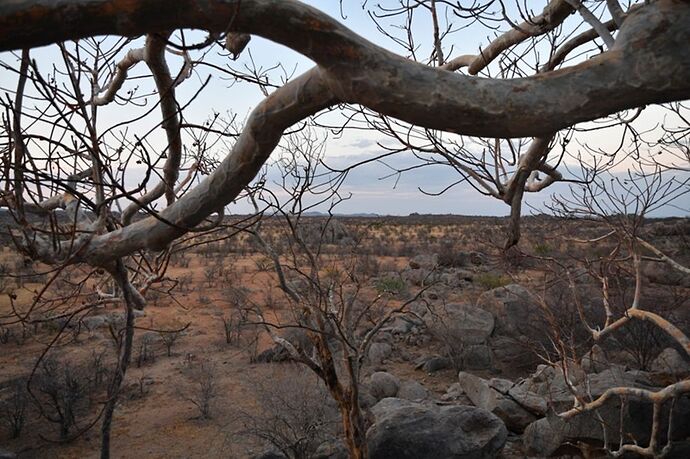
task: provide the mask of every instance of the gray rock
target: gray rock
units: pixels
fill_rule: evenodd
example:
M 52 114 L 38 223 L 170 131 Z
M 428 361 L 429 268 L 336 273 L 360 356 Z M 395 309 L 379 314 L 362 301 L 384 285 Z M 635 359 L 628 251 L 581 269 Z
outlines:
M 448 304 L 434 309 L 434 314 L 430 314 L 425 317 L 426 326 L 431 330 L 434 335 L 447 335 L 448 338 L 461 340 L 465 344 L 482 344 L 486 342 L 493 332 L 495 323 L 494 318 L 492 314 L 474 306 L 466 304 Z
M 485 292 L 478 298 L 476 306 L 492 315 L 495 321 L 495 326 L 489 342 L 492 352 L 495 366 L 506 371 L 513 371 L 530 367 L 537 363 L 538 359 L 533 350 L 536 345 L 547 338 L 546 330 L 548 326 L 545 320 L 543 311 L 535 297 L 525 288 L 517 284 L 512 284 Z
M 368 359 L 370 364 L 375 365 L 380 365 L 391 355 L 392 351 L 392 347 L 390 344 L 381 342 L 375 342 L 370 345 L 368 353 Z
M 650 403 L 630 399 L 622 407 L 619 398 L 614 397 L 595 412 L 581 413 L 567 420 L 554 416 L 542 418 L 529 425 L 525 430 L 523 438 L 528 453 L 546 456 L 554 454 L 561 445 L 570 442 L 604 442 L 604 431 L 609 442 L 616 445 L 619 441 L 622 421 L 626 441 L 634 439 L 641 444 L 647 444 L 651 430 L 652 407 Z M 611 387 L 626 387 L 641 388 L 655 391 L 659 388 L 652 387 L 648 373 L 638 371 L 625 371 L 623 367 L 614 366 L 597 374 L 584 375 L 573 371 L 572 381 L 582 394 L 589 393 L 588 397 L 597 398 Z M 563 412 L 573 407 L 573 397 L 566 385 L 560 370 L 553 372 L 546 372 L 542 370 L 539 378 L 547 381 L 535 383 L 535 387 L 540 387 L 545 393 L 545 397 L 556 412 Z M 683 438 L 690 433 L 690 425 L 684 420 L 690 418 L 690 401 L 685 396 L 676 400 L 673 414 L 674 438 Z M 668 402 L 662 407 L 660 435 L 659 441 L 665 442 L 669 406 Z
M 538 416 L 542 416 L 546 414 L 548 407 L 547 401 L 542 397 L 535 393 L 528 390 L 524 387 L 503 379 L 493 378 L 489 382 L 490 387 L 505 397 L 511 399 L 526 410 Z
M 651 365 L 651 371 L 674 375 L 680 375 L 690 373 L 690 364 L 675 348 L 665 348 L 654 360 Z
M 609 367 L 609 363 L 603 350 L 599 345 L 595 344 L 592 348 L 582 359 L 581 365 L 583 370 L 588 373 L 597 373 L 603 371 Z
M 482 378 L 466 372 L 461 371 L 458 376 L 458 382 L 463 391 L 475 406 L 491 411 L 496 406 L 499 394 L 496 391 L 492 390 L 487 381 Z
M 16 459 L 17 457 L 18 456 L 14 453 L 13 452 L 2 449 L 0 449 L 0 459 Z
M 253 456 L 253 459 L 288 459 L 283 454 L 277 451 L 273 450 L 267 450 L 255 456 Z
M 338 441 L 327 442 L 321 445 L 317 450 L 312 458 L 313 459 L 348 459 L 349 455 L 346 447 L 343 441 L 337 440 Z
M 675 269 L 666 263 L 654 262 L 646 262 L 642 264 L 642 273 L 650 282 L 665 285 L 690 287 L 690 276 L 687 275 Z
M 449 358 L 438 356 L 433 356 L 427 359 L 426 359 L 419 364 L 417 368 L 427 373 L 433 373 L 451 367 L 452 363 Z
M 425 270 L 430 270 L 438 265 L 438 254 L 431 254 L 429 255 L 418 255 L 410 259 L 409 263 L 409 267 L 414 270 L 424 269 Z
M 414 401 L 425 400 L 429 398 L 429 392 L 423 385 L 416 381 L 412 380 L 406 380 L 401 383 L 397 395 L 398 398 Z
M 461 385 L 457 382 L 450 385 L 447 390 L 445 394 L 441 396 L 441 401 L 452 402 L 457 402 L 460 404 L 471 404 L 471 402 L 464 392 Z
M 384 398 L 396 396 L 400 387 L 400 382 L 398 378 L 387 372 L 380 371 L 374 373 L 369 377 L 367 385 L 371 394 L 376 400 L 380 400 Z
M 489 346 L 485 344 L 479 344 L 475 345 L 467 345 L 462 348 L 461 356 L 462 368 L 469 370 L 481 370 L 490 369 L 493 363 L 492 352 Z
M 388 459 L 491 458 L 496 457 L 505 444 L 507 437 L 507 431 L 504 424 L 495 416 L 485 410 L 467 406 L 447 406 L 439 407 L 432 404 L 424 404 L 402 401 L 398 399 L 385 399 L 372 409 L 376 420 L 367 433 L 370 457 L 374 459 Z
M 466 372 L 460 372 L 458 377 L 460 386 L 466 395 L 475 406 L 491 412 L 503 420 L 511 431 L 521 432 L 540 415 L 546 411 L 546 402 L 535 394 L 530 394 L 512 386 L 511 381 L 499 380 L 493 381 L 502 391 L 494 389 L 488 381 Z M 526 405 L 520 405 L 520 400 L 526 400 Z M 511 389 L 515 396 L 514 398 L 511 393 Z

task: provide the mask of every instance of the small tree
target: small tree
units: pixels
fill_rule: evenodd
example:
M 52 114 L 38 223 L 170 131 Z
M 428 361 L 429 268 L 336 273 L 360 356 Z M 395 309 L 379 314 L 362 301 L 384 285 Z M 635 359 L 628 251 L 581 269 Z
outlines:
M 314 456 L 320 446 L 337 439 L 338 423 L 338 411 L 322 381 L 302 366 L 291 364 L 277 366 L 265 378 L 246 382 L 248 389 L 255 395 L 258 409 L 239 413 L 243 428 L 238 434 L 251 436 L 260 439 L 279 451 L 286 457 L 292 459 L 308 459 Z
M 18 379 L 11 383 L 10 390 L 10 394 L 8 398 L 0 401 L 0 419 L 6 426 L 10 434 L 10 438 L 18 438 L 20 435 L 25 425 L 28 405 L 28 399 L 26 391 L 26 380 Z
M 198 410 L 201 419 L 210 419 L 212 410 L 212 402 L 218 395 L 217 391 L 216 370 L 215 364 L 206 360 L 202 360 L 199 364 L 191 368 L 190 378 L 191 382 L 190 395 L 185 398 L 195 405 Z

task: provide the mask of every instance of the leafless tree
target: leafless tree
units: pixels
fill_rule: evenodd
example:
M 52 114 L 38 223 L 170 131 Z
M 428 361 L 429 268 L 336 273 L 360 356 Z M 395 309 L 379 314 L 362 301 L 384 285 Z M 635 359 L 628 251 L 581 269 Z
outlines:
M 594 343 L 601 343 L 611 336 L 641 324 L 650 327 L 644 332 L 666 337 L 690 358 L 690 341 L 685 330 L 669 318 L 663 316 L 664 305 L 657 305 L 655 310 L 645 309 L 642 305 L 645 298 L 645 288 L 642 267 L 643 263 L 664 263 L 681 273 L 690 274 L 689 269 L 654 246 L 644 236 L 645 216 L 658 207 L 678 200 L 690 192 L 687 179 L 665 178 L 672 171 L 657 168 L 647 172 L 640 170 L 611 178 L 600 176 L 579 187 L 569 198 L 555 198 L 554 210 L 570 218 L 590 219 L 600 223 L 601 234 L 591 238 L 575 240 L 581 244 L 599 244 L 610 242 L 604 255 L 588 260 L 580 266 L 565 267 L 565 273 L 570 283 L 580 322 Z M 631 387 L 612 387 L 593 400 L 585 389 L 576 385 L 570 375 L 573 370 L 573 359 L 577 354 L 558 330 L 551 339 L 559 359 L 552 362 L 562 373 L 575 402 L 573 408 L 558 415 L 566 420 L 586 412 L 594 412 L 615 399 L 620 401 L 622 411 L 629 400 L 651 403 L 653 410 L 649 443 L 645 447 L 633 438 L 632 442 L 624 439 L 630 436 L 622 431 L 618 434 L 621 441 L 616 449 L 611 449 L 609 428 L 600 416 L 606 452 L 615 458 L 630 453 L 651 457 L 665 457 L 671 452 L 673 445 L 673 407 L 676 400 L 690 392 L 690 380 L 686 377 L 656 391 Z M 584 301 L 574 279 L 583 273 L 592 277 L 601 287 L 603 323 L 593 322 L 584 305 Z M 631 278 L 633 292 L 629 298 L 621 297 L 629 303 L 621 310 L 615 307 L 617 285 L 613 282 L 624 276 Z M 637 349 L 639 363 L 644 365 L 650 357 L 648 348 Z M 664 406 L 670 404 L 669 418 L 664 425 Z M 649 344 L 637 342 L 638 347 Z M 668 432 L 662 432 L 665 424 Z M 636 353 L 631 347 L 628 352 Z
M 346 444 L 352 457 L 367 457 L 366 418 L 360 405 L 360 386 L 365 356 L 378 333 L 397 316 L 408 313 L 408 307 L 420 297 L 424 290 L 395 302 L 398 291 L 390 292 L 380 289 L 362 271 L 356 245 L 347 249 L 345 257 L 328 253 L 327 245 L 342 243 L 335 228 L 334 209 L 343 199 L 338 190 L 343 177 L 329 174 L 321 165 L 324 142 L 310 128 L 290 136 L 277 165 L 281 172 L 277 190 L 263 185 L 269 180 L 264 174 L 256 186 L 247 191 L 256 208 L 256 213 L 265 215 L 256 225 L 246 229 L 255 239 L 272 264 L 278 286 L 283 292 L 288 303 L 286 314 L 275 319 L 268 318 L 262 308 L 255 307 L 254 311 L 275 343 L 286 351 L 292 359 L 307 366 L 323 381 L 340 412 Z M 298 345 L 275 332 L 283 328 L 300 330 L 307 335 L 311 346 Z M 308 211 L 322 204 L 328 204 L 328 216 L 320 218 L 309 218 Z M 267 226 L 283 244 L 281 252 L 269 243 Z
M 287 129 L 303 127 L 315 115 L 341 108 L 347 120 L 336 127 L 375 128 L 397 142 L 392 151 L 411 151 L 428 164 L 425 153 L 437 155 L 483 192 L 509 203 L 513 217 L 509 245 L 517 242 L 523 193 L 541 190 L 564 177 L 559 165 L 574 130 L 600 128 L 577 124 L 607 117 L 633 137 L 639 134 L 630 123 L 646 105 L 671 103 L 670 110 L 681 119 L 686 113 L 681 101 L 690 95 L 690 57 L 685 49 L 690 37 L 690 6 L 684 2 L 662 0 L 621 7 L 618 2 L 549 1 L 541 14 L 526 10 L 516 1 L 519 21 L 505 9 L 505 2 L 477 1 L 470 7 L 443 1 L 393 2 L 372 8 L 371 15 L 385 35 L 403 48 L 404 57 L 371 43 L 328 15 L 294 0 L 250 0 L 169 2 L 156 0 L 121 2 L 74 0 L 52 3 L 22 0 L 0 4 L 0 50 L 22 50 L 3 55 L 1 66 L 14 82 L 3 85 L 1 203 L 17 222 L 9 233 L 21 254 L 49 278 L 30 304 L 20 304 L 11 296 L 13 315 L 0 317 L 3 323 L 33 324 L 55 319 L 64 320 L 56 338 L 96 306 L 118 304 L 125 313 L 124 327 L 114 330 L 119 354 L 104 407 L 102 457 L 108 457 L 110 428 L 119 390 L 131 359 L 135 309 L 144 308 L 146 292 L 155 284 L 165 283 L 171 254 L 193 246 L 193 235 L 211 234 L 223 224 L 224 207 L 240 196 L 272 154 Z M 241 127 L 235 118 L 212 113 L 206 121 L 186 119 L 187 107 L 209 80 L 192 78 L 202 67 L 255 87 L 265 96 Z M 256 65 L 217 65 L 207 59 L 212 48 L 238 60 L 252 34 L 280 43 L 311 59 L 317 65 L 298 77 L 278 67 L 278 77 Z M 454 29 L 472 25 L 502 31 L 477 53 L 457 55 L 450 45 Z M 661 142 L 670 166 L 687 169 L 686 131 L 668 128 Z M 412 27 L 418 11 L 432 18 L 429 58 L 423 58 Z M 353 406 L 357 394 L 339 385 L 332 367 L 322 368 L 327 384 L 338 401 Z M 42 63 L 33 48 L 54 43 L 56 62 Z M 390 33 L 385 21 L 404 18 L 403 39 Z M 355 421 L 346 437 L 363 445 L 363 433 Z M 333 360 L 323 338 L 319 338 L 322 364 Z M 209 36 L 189 44 L 190 29 L 204 30 Z M 199 83 L 182 101 L 179 87 Z M 125 106 L 115 121 L 106 111 Z M 224 154 L 221 163 L 213 159 L 215 150 Z M 474 136 L 475 148 L 469 150 L 467 136 Z M 138 165 L 145 178 L 132 178 Z M 164 140 L 155 140 L 160 127 Z M 457 27 L 447 20 L 457 18 Z

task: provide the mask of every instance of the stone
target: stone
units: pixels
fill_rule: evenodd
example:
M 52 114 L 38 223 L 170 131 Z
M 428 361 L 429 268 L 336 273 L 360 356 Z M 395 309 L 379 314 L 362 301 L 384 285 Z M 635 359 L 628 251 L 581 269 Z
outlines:
M 495 322 L 493 333 L 488 341 L 492 352 L 494 366 L 505 371 L 515 371 L 531 367 L 539 361 L 533 350 L 540 342 L 545 340 L 549 336 L 546 332 L 548 325 L 545 320 L 543 311 L 539 303 L 529 290 L 519 284 L 512 284 L 490 290 L 482 294 L 477 300 L 476 307 L 492 315 Z
M 526 410 L 538 416 L 542 416 L 546 414 L 548 407 L 547 401 L 539 395 L 526 389 L 522 386 L 516 384 L 511 381 L 495 378 L 489 380 L 489 386 L 504 396 L 514 401 Z
M 493 363 L 492 352 L 489 346 L 485 344 L 480 344 L 476 345 L 467 345 L 463 347 L 461 355 L 462 368 L 469 370 L 481 370 L 490 369 Z
M 655 372 L 668 374 L 671 375 L 684 375 L 690 372 L 690 364 L 675 348 L 666 348 L 655 358 L 651 365 L 651 370 Z
M 286 456 L 279 452 L 274 450 L 267 450 L 255 456 L 253 456 L 253 459 L 287 459 Z
M 448 304 L 434 308 L 434 313 L 425 317 L 425 322 L 428 328 L 436 335 L 443 334 L 450 335 L 449 338 L 456 338 L 460 340 L 465 344 L 482 344 L 486 342 L 491 335 L 494 329 L 495 321 L 492 314 L 474 306 L 466 304 Z
M 429 398 L 429 391 L 423 385 L 416 381 L 412 380 L 406 380 L 401 383 L 399 389 L 397 393 L 397 397 L 403 399 L 413 401 L 425 400 Z
M 370 459 L 429 459 L 452 458 L 459 459 L 492 458 L 497 456 L 505 444 L 507 437 L 507 429 L 500 419 L 485 410 L 468 406 L 438 406 L 428 403 L 418 403 L 394 399 L 384 399 L 372 409 L 376 420 L 367 432 Z
M 603 371 L 609 367 L 609 363 L 603 350 L 599 345 L 595 344 L 590 351 L 583 356 L 581 363 L 582 368 L 585 372 L 590 373 L 597 373 Z
M 438 265 L 438 254 L 431 254 L 429 255 L 418 255 L 410 259 L 408 264 L 411 269 L 415 270 L 422 269 L 426 270 L 430 270 L 434 268 Z
M 438 356 L 433 356 L 423 361 L 416 367 L 429 374 L 451 367 L 452 363 L 449 358 Z
M 380 400 L 384 398 L 392 397 L 396 396 L 400 387 L 400 382 L 398 378 L 387 372 L 380 371 L 372 374 L 368 380 L 367 386 L 371 394 L 376 400 Z
M 535 331 L 535 325 L 543 323 L 543 313 L 529 290 L 518 284 L 512 284 L 490 290 L 484 293 L 478 298 L 476 306 L 492 315 L 495 320 L 495 329 L 497 334 L 515 337 L 520 336 L 528 336 Z
M 370 345 L 368 352 L 368 359 L 370 364 L 375 365 L 379 365 L 383 363 L 392 353 L 392 347 L 390 344 L 382 342 L 375 342 Z
M 675 269 L 667 263 L 653 262 L 644 262 L 642 265 L 642 273 L 650 282 L 664 285 L 690 287 L 690 276 L 680 271 Z
M 546 412 L 546 401 L 537 395 L 529 393 L 515 386 L 508 380 L 496 380 L 488 381 L 466 372 L 460 372 L 458 378 L 460 386 L 465 394 L 475 406 L 491 412 L 503 420 L 510 431 L 521 432 L 531 423 Z M 496 388 L 491 386 L 492 381 Z M 521 404 L 523 400 L 525 404 Z
M 647 444 L 651 432 L 652 404 L 632 399 L 622 406 L 618 397 L 613 397 L 595 412 L 585 412 L 566 420 L 556 416 L 549 416 L 535 421 L 526 428 L 522 438 L 528 453 L 543 456 L 551 456 L 564 444 L 581 442 L 598 443 L 604 442 L 604 425 L 607 440 L 616 446 L 620 439 L 621 421 L 623 423 L 626 441 L 634 439 L 641 444 Z M 621 366 L 613 366 L 599 373 L 591 374 L 577 373 L 574 366 L 572 380 L 580 391 L 595 399 L 612 387 L 627 387 L 640 388 L 655 391 L 660 389 L 651 385 L 651 379 L 647 373 L 640 371 L 627 371 Z M 565 382 L 561 371 L 557 369 L 552 374 L 543 370 L 538 378 L 547 380 L 533 384 L 544 392 L 544 396 L 557 414 L 573 408 L 573 397 Z M 676 400 L 673 413 L 674 439 L 683 439 L 690 433 L 690 425 L 684 420 L 690 418 L 690 401 L 685 396 Z M 662 406 L 660 433 L 659 441 L 663 444 L 668 427 L 669 409 L 670 403 Z M 519 385 L 523 388 L 527 383 Z

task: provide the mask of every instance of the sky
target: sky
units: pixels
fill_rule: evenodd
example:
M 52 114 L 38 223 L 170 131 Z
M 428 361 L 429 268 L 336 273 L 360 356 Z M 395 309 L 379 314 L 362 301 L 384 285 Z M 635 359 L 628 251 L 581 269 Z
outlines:
M 338 213 L 372 213 L 394 215 L 406 215 L 410 213 L 449 213 L 473 215 L 508 215 L 509 207 L 494 198 L 483 196 L 466 183 L 460 183 L 439 196 L 430 196 L 425 193 L 436 193 L 460 179 L 457 172 L 449 167 L 436 166 L 417 169 L 401 174 L 393 174 L 392 168 L 404 168 L 414 165 L 414 158 L 409 152 L 395 156 L 388 165 L 376 162 L 354 170 L 342 186 L 341 193 L 352 197 L 338 205 Z M 178 99 L 182 105 L 193 99 L 185 111 L 187 120 L 201 123 L 217 112 L 229 118 L 235 115 L 239 126 L 263 96 L 257 88 L 246 84 L 236 84 L 209 68 L 198 65 L 189 79 L 177 88 Z M 282 46 L 254 36 L 249 47 L 235 63 L 212 51 L 207 57 L 210 62 L 223 66 L 230 63 L 235 69 L 248 68 L 252 62 L 261 68 L 271 68 L 281 63 L 287 76 L 297 76 L 314 65 L 308 59 Z M 326 142 L 325 161 L 331 167 L 340 168 L 380 154 L 384 151 L 376 142 L 388 142 L 379 133 L 356 130 L 347 130 L 342 133 L 320 133 Z M 306 0 L 310 4 L 343 22 L 350 28 L 371 41 L 399 53 L 404 52 L 395 42 L 380 33 L 359 0 L 345 0 L 343 10 L 337 0 Z M 493 31 L 477 25 L 458 31 L 446 43 L 446 54 L 451 57 L 463 54 L 474 54 L 489 42 Z M 570 153 L 574 155 L 585 149 L 581 145 L 586 142 L 606 152 L 617 148 L 620 137 L 614 130 L 596 130 L 577 136 L 569 146 Z M 431 24 L 429 15 L 419 13 L 415 25 L 415 40 L 419 45 L 418 56 L 428 56 L 430 50 Z M 541 212 L 553 193 L 568 193 L 568 185 L 559 184 L 536 194 L 526 195 L 527 211 Z M 652 108 L 644 111 L 635 124 L 641 132 L 651 132 L 666 115 L 663 110 Z M 45 47 L 31 51 L 42 70 L 49 70 L 52 62 L 60 62 L 56 47 Z M 123 116 L 122 107 L 112 104 L 100 109 L 99 122 L 104 126 L 118 122 Z M 659 210 L 658 216 L 689 215 L 690 201 L 682 197 L 675 205 Z M 131 71 L 143 78 L 127 84 L 123 90 L 147 87 L 147 71 L 141 64 Z M 14 88 L 16 78 L 10 72 L 0 71 L 0 88 Z M 162 129 L 156 129 L 149 138 L 153 147 L 165 144 Z M 133 187 L 143 176 L 143 171 L 134 169 L 125 183 Z M 202 41 L 205 34 L 186 32 L 186 42 Z M 631 159 L 617 165 L 614 172 L 621 174 L 634 163 Z M 214 154 L 221 160 L 230 146 L 217 144 Z M 173 75 L 181 65 L 181 59 L 169 56 Z M 251 210 L 250 205 L 241 203 L 231 208 L 237 213 Z M 196 90 L 211 75 L 207 88 L 195 98 Z M 545 2 L 528 2 L 535 11 L 540 11 Z M 515 8 L 507 10 L 517 22 L 521 18 Z M 141 121 L 142 130 L 150 127 L 154 119 Z M 14 58 L 5 52 L 0 59 L 10 63 Z M 282 71 L 275 71 L 271 73 L 279 82 Z M 150 110 L 152 101 L 147 99 L 147 105 L 139 110 Z M 680 172 L 680 177 L 687 177 L 687 172 Z M 141 46 L 140 40 L 131 47 Z

